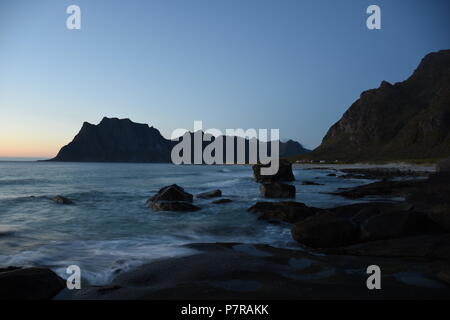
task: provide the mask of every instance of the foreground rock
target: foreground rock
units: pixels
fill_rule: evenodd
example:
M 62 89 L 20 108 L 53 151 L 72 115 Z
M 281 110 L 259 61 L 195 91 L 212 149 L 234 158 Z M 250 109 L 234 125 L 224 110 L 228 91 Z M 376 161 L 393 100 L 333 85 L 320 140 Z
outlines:
M 343 246 L 358 242 L 359 238 L 359 230 L 357 226 L 348 220 L 337 217 L 330 213 L 319 213 L 302 221 L 295 224 L 292 229 L 292 236 L 297 241 L 312 248 L 330 248 Z
M 450 260 L 450 234 L 442 234 L 438 235 L 425 235 L 417 236 L 366 242 L 349 246 L 333 249 L 325 250 L 324 253 L 335 254 L 341 254 L 359 256 L 374 256 L 390 257 L 438 259 Z M 450 267 L 447 261 L 447 265 Z
M 259 214 L 258 219 L 262 220 L 275 221 L 281 221 L 291 223 L 295 223 L 303 220 L 315 214 L 322 210 L 315 208 L 306 206 L 304 203 L 294 202 L 258 202 L 247 210 L 247 211 Z
M 192 204 L 193 199 L 193 195 L 189 193 L 185 192 L 183 188 L 175 184 L 160 189 L 156 194 L 147 200 L 147 206 L 152 209 L 156 211 L 195 211 L 200 209 L 200 208 Z
M 223 204 L 232 202 L 232 200 L 231 199 L 223 198 L 225 199 L 220 199 L 212 201 L 213 204 Z
M 222 195 L 222 194 L 221 190 L 218 189 L 207 192 L 201 193 L 196 196 L 198 198 L 207 199 L 217 197 L 221 197 Z
M 49 269 L 41 268 L 27 268 L 23 269 L 19 268 L 9 267 L 10 268 L 0 269 L 0 300 L 46 300 L 51 299 L 61 291 L 65 286 L 65 281 Z
M 280 159 L 278 172 L 274 175 L 261 175 L 261 168 L 268 167 L 270 165 L 265 165 L 259 164 L 253 165 L 252 170 L 253 168 L 253 174 L 256 182 L 264 183 L 283 182 L 287 182 L 296 181 L 292 171 L 292 163 L 284 159 Z
M 167 186 L 160 189 L 155 195 L 148 199 L 148 202 L 167 201 L 179 201 L 192 202 L 193 200 L 193 195 L 189 193 L 185 192 L 183 188 L 175 184 L 172 185 L 168 186 Z
M 51 199 L 56 203 L 58 204 L 69 205 L 73 204 L 75 203 L 71 200 L 65 197 L 58 195 Z
M 441 274 L 445 276 L 449 266 L 439 261 L 433 261 L 403 258 L 364 257 L 328 256 L 311 254 L 302 250 L 280 249 L 265 245 L 254 245 L 235 243 L 200 243 L 188 245 L 185 249 L 195 249 L 190 255 L 161 259 L 133 270 L 119 274 L 111 283 L 104 287 L 84 287 L 80 290 L 74 290 L 72 299 L 211 299 L 290 299 L 440 299 L 450 299 L 450 291 L 445 283 L 435 280 Z M 361 266 L 368 266 L 374 264 L 382 266 L 382 280 L 383 290 L 366 290 L 367 273 Z M 425 287 L 417 286 L 401 281 L 401 275 L 412 272 L 432 286 Z
M 374 240 L 394 238 L 429 233 L 434 231 L 438 231 L 438 227 L 433 228 L 432 223 L 433 223 L 426 214 L 412 211 L 392 211 L 375 215 L 362 222 L 361 227 L 361 240 Z
M 270 198 L 295 198 L 296 194 L 296 190 L 295 186 L 281 183 L 266 183 L 260 185 L 260 192 L 263 197 Z

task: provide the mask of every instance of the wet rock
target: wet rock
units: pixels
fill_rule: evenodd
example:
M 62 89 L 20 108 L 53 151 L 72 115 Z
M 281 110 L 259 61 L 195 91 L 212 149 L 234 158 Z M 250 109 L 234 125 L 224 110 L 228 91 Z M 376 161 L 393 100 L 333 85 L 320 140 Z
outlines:
M 304 245 L 314 248 L 331 248 L 340 247 L 358 242 L 359 232 L 358 227 L 348 220 L 340 218 L 333 214 L 329 213 L 319 213 L 300 222 L 295 223 L 291 231 L 294 239 Z
M 259 214 L 258 219 L 271 221 L 275 220 L 282 221 L 290 223 L 295 223 L 303 220 L 315 214 L 322 210 L 320 209 L 306 206 L 304 203 L 296 202 L 258 202 L 247 210 L 247 211 Z
M 189 193 L 185 192 L 183 188 L 175 184 L 169 186 L 167 186 L 160 189 L 155 195 L 150 198 L 149 198 L 147 202 L 168 201 L 177 201 L 192 202 L 193 200 L 193 195 Z
M 381 213 L 380 209 L 378 207 L 370 206 L 372 207 L 367 207 L 362 209 L 352 218 L 352 222 L 353 222 L 358 225 L 360 225 L 370 218 L 371 218 Z
M 342 254 L 346 255 L 391 257 L 410 257 L 432 259 L 441 259 L 450 260 L 450 234 L 442 234 L 438 235 L 424 235 L 374 241 L 366 242 L 340 248 L 325 250 L 324 253 L 333 254 Z
M 232 200 L 231 199 L 223 198 L 225 199 L 220 199 L 212 201 L 213 204 L 223 204 L 232 202 Z
M 150 202 L 149 205 L 150 208 L 156 211 L 180 211 L 184 212 L 191 211 L 195 211 L 200 210 L 200 207 L 193 205 L 192 203 L 180 201 L 158 201 L 154 202 Z
M 12 267 L 0 270 L 0 300 L 44 300 L 51 299 L 58 294 L 61 290 L 65 288 L 65 281 L 50 270 L 45 268 L 17 268 Z
M 363 222 L 361 226 L 361 237 L 365 240 L 376 240 L 394 238 L 413 235 L 422 234 L 430 232 L 430 227 L 429 229 L 430 222 L 426 214 L 416 212 L 406 211 L 394 212 L 387 212 L 381 213 L 370 218 Z
M 152 209 L 156 211 L 195 211 L 200 209 L 200 208 L 192 204 L 193 199 L 193 195 L 189 193 L 185 192 L 183 188 L 175 184 L 160 189 L 156 194 L 147 200 L 147 206 Z
M 221 190 L 218 189 L 207 192 L 201 193 L 196 196 L 198 198 L 207 199 L 217 197 L 221 197 L 222 195 L 222 194 Z
M 65 197 L 58 195 L 51 199 L 56 203 L 59 204 L 70 205 L 75 203 L 71 200 Z
M 317 186 L 322 186 L 323 184 L 318 183 L 310 181 L 304 181 L 303 180 L 302 185 Z
M 260 187 L 260 192 L 263 197 L 270 198 L 295 198 L 296 194 L 296 190 L 295 186 L 281 183 L 273 183 L 267 184 L 269 183 L 265 184 L 261 184 Z
M 292 171 L 292 163 L 284 159 L 280 159 L 278 172 L 274 175 L 261 175 L 261 167 L 269 167 L 269 165 L 265 165 L 259 164 L 253 165 L 253 174 L 256 182 L 264 183 L 283 182 L 287 182 L 296 181 Z
M 342 196 L 351 199 L 355 199 L 364 197 L 369 196 L 398 196 L 405 197 L 418 188 L 424 183 L 423 181 L 411 180 L 406 181 L 384 181 L 376 182 L 352 188 L 345 189 L 342 191 L 333 194 Z

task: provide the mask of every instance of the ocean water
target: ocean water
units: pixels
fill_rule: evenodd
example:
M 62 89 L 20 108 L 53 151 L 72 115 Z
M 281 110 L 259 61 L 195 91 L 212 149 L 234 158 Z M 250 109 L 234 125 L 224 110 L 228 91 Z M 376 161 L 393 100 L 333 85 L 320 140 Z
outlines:
M 75 163 L 24 162 L 2 161 L 0 165 L 0 266 L 43 266 L 51 268 L 64 278 L 67 266 L 74 264 L 81 267 L 83 277 L 93 284 L 106 284 L 117 273 L 160 258 L 178 256 L 192 253 L 191 249 L 180 247 L 184 244 L 199 242 L 225 242 L 264 243 L 279 247 L 295 247 L 288 225 L 275 225 L 257 220 L 256 216 L 245 210 L 258 201 L 267 200 L 260 197 L 258 186 L 252 179 L 252 170 L 250 166 L 177 166 L 170 164 Z M 331 170 L 305 170 L 297 169 L 293 171 L 296 178 L 297 200 L 311 206 L 326 208 L 356 202 L 325 193 L 344 187 L 349 187 L 371 182 L 367 180 L 350 180 L 327 176 Z M 223 197 L 230 198 L 234 202 L 218 205 L 212 204 L 210 200 L 194 199 L 194 203 L 203 209 L 196 212 L 155 212 L 145 206 L 146 200 L 161 188 L 174 183 L 184 187 L 186 191 L 194 194 L 218 188 L 222 190 Z M 76 205 L 59 205 L 50 200 L 54 195 L 63 195 L 73 200 Z M 305 180 L 319 182 L 324 186 L 304 186 L 300 183 Z

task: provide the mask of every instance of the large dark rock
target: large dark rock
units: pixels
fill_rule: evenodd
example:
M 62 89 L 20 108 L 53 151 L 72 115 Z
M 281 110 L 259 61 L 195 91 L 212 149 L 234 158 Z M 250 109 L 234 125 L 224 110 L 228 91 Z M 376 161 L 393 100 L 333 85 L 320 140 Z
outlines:
M 359 230 L 353 223 L 346 219 L 339 218 L 335 214 L 327 213 L 319 213 L 300 222 L 295 223 L 292 229 L 292 235 L 295 240 L 304 245 L 314 248 L 334 248 L 356 243 L 359 238 Z
M 360 97 L 344 114 L 340 120 L 329 129 L 320 146 L 307 156 L 313 159 L 322 160 L 343 160 L 362 161 L 410 159 L 420 159 L 446 157 L 450 156 L 450 50 L 444 50 L 426 55 L 412 75 L 406 81 L 393 84 L 383 81 L 379 88 L 363 92 Z
M 65 281 L 50 270 L 45 268 L 11 268 L 0 269 L 0 300 L 46 300 L 51 299 L 58 294 L 61 290 L 65 288 Z
M 426 214 L 412 211 L 394 211 L 390 212 L 386 212 L 378 214 L 364 221 L 361 226 L 361 237 L 365 240 L 376 240 L 394 238 L 428 233 L 438 230 L 433 230 L 431 226 L 431 222 Z
M 207 199 L 217 197 L 221 197 L 222 195 L 222 194 L 221 190 L 217 189 L 216 190 L 208 191 L 210 192 L 205 192 L 201 193 L 196 196 L 198 198 Z
M 247 210 L 247 211 L 259 214 L 258 219 L 263 220 L 267 220 L 271 221 L 275 220 L 282 221 L 290 223 L 295 223 L 303 220 L 322 210 L 320 209 L 306 206 L 304 203 L 294 202 L 258 202 Z
M 278 172 L 274 175 L 261 175 L 261 168 L 265 167 L 269 167 L 270 165 L 257 164 L 252 167 L 255 180 L 258 182 L 264 183 L 281 182 L 286 181 L 284 182 L 296 181 L 292 171 L 292 163 L 284 159 L 280 159 Z
M 167 186 L 160 189 L 155 195 L 150 198 L 149 198 L 147 202 L 166 201 L 179 201 L 192 202 L 193 200 L 193 195 L 189 193 L 185 192 L 183 188 L 175 184 L 169 186 Z
M 295 186 L 281 183 L 265 183 L 260 185 L 260 192 L 263 197 L 270 198 L 295 198 L 296 194 L 296 190 Z
M 200 208 L 192 204 L 193 199 L 193 195 L 189 193 L 185 192 L 183 188 L 175 184 L 165 187 L 161 188 L 158 192 L 147 200 L 147 206 L 152 209 L 156 211 L 195 211 L 200 209 Z
M 409 258 L 414 257 L 418 258 L 450 260 L 450 234 L 438 234 L 434 235 L 424 235 L 398 238 L 366 242 L 349 246 L 327 250 L 324 252 L 331 254 L 338 254 L 375 257 L 375 256 L 388 257 L 404 257 Z

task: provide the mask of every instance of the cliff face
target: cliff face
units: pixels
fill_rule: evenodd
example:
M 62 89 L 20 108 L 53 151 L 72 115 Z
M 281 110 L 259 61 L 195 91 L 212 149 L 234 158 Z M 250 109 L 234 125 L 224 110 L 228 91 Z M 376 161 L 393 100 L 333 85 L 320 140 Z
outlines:
M 80 131 L 71 142 L 60 150 L 56 157 L 49 161 L 84 162 L 149 162 L 160 163 L 171 162 L 171 155 L 172 147 L 179 142 L 165 139 L 158 130 L 145 124 L 141 124 L 135 123 L 128 119 L 105 118 L 97 125 L 95 125 L 85 122 Z M 297 142 L 290 140 L 285 143 L 280 143 L 280 157 L 284 157 L 309 152 Z M 203 142 L 202 150 L 210 143 L 208 142 Z M 245 140 L 246 151 L 248 148 L 248 140 Z M 226 157 L 225 146 L 224 147 L 224 157 Z M 246 153 L 246 159 L 248 159 L 248 153 Z M 235 143 L 238 138 L 234 138 Z
M 311 157 L 329 160 L 386 160 L 436 158 L 450 155 L 450 50 L 445 50 L 434 53 L 428 54 L 422 61 L 411 77 L 405 81 L 392 85 L 387 82 L 383 81 L 379 88 L 363 92 L 358 100 L 348 109 L 340 120 L 329 129 L 320 146 L 311 153 Z

